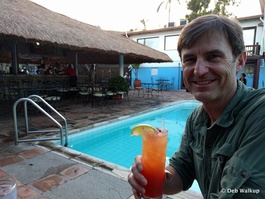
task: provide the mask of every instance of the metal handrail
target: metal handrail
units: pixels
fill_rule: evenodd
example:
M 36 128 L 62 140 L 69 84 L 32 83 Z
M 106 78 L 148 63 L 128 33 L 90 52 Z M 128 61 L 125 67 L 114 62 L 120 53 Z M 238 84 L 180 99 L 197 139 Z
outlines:
M 68 143 L 68 133 L 67 120 L 57 111 L 48 103 L 42 98 L 40 96 L 36 95 L 31 95 L 27 98 L 22 98 L 16 101 L 13 106 L 13 117 L 14 121 L 15 137 L 15 142 L 16 146 L 19 142 L 27 142 L 38 141 L 57 140 L 61 139 L 61 145 L 63 145 L 67 147 Z M 18 137 L 18 130 L 17 117 L 17 113 L 16 109 L 18 104 L 24 100 L 25 125 L 26 123 L 26 133 L 27 135 L 31 133 L 40 133 L 44 131 L 39 130 L 31 131 L 29 130 L 28 121 L 28 115 L 27 102 L 29 102 L 40 111 L 56 124 L 57 126 L 60 130 L 60 138 L 39 138 L 33 139 L 19 140 Z M 42 102 L 62 119 L 63 119 L 65 124 L 64 127 L 65 127 L 64 136 L 63 133 L 63 129 L 62 125 L 41 107 L 35 102 L 31 98 L 36 98 Z M 56 132 L 59 130 L 44 130 L 48 133 L 49 132 Z M 65 138 L 64 144 L 63 142 L 63 138 Z

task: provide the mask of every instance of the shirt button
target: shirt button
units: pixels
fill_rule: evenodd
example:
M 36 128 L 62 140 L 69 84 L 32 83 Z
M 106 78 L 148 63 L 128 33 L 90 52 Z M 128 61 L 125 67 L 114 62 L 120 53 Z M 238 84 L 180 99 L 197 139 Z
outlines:
M 241 172 L 241 176 L 244 178 L 246 178 L 247 174 L 248 173 L 244 170 L 242 171 Z

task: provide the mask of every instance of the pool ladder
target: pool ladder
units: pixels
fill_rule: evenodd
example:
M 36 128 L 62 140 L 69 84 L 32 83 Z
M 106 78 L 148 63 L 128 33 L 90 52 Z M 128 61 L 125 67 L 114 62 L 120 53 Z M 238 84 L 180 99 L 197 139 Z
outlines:
M 48 103 L 41 97 L 37 95 L 30 95 L 29 97 L 25 98 L 21 98 L 16 101 L 13 106 L 13 115 L 15 134 L 15 143 L 16 145 L 21 142 L 29 142 L 40 141 L 57 140 L 61 140 L 61 145 L 67 147 L 68 143 L 68 133 L 67 120 L 57 111 Z M 26 136 L 27 135 L 32 134 L 36 134 L 40 133 L 42 134 L 47 133 L 58 132 L 58 129 L 40 130 L 33 130 L 31 131 L 29 130 L 28 113 L 27 103 L 29 102 L 51 120 L 59 128 L 60 136 L 50 137 L 27 138 L 23 139 L 19 139 L 18 127 L 17 118 L 17 106 L 20 102 L 24 102 L 25 125 Z M 52 111 L 64 121 L 64 129 L 63 127 L 57 120 L 48 113 L 37 103 L 35 102 L 41 102 L 45 104 L 47 108 L 48 108 Z

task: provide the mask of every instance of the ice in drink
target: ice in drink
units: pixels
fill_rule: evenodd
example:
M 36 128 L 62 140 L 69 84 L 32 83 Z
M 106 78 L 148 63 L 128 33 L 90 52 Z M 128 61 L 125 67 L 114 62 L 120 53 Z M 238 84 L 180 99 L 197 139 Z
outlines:
M 163 129 L 156 133 L 152 132 L 151 133 L 145 132 L 143 134 L 142 158 L 143 169 L 142 173 L 145 177 L 146 178 L 148 183 L 145 187 L 145 194 L 144 198 L 162 198 L 163 192 L 163 188 L 165 177 L 165 173 L 166 151 L 167 141 L 168 135 L 167 130 Z

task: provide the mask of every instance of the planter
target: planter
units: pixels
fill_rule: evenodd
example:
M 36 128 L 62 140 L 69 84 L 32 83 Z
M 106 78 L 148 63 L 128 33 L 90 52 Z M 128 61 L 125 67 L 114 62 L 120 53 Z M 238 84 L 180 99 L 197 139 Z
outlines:
M 134 83 L 134 88 L 139 87 L 141 87 L 141 80 L 135 80 Z
M 113 96 L 114 101 L 115 100 L 121 100 L 122 98 L 122 94 L 117 94 L 119 95 Z

